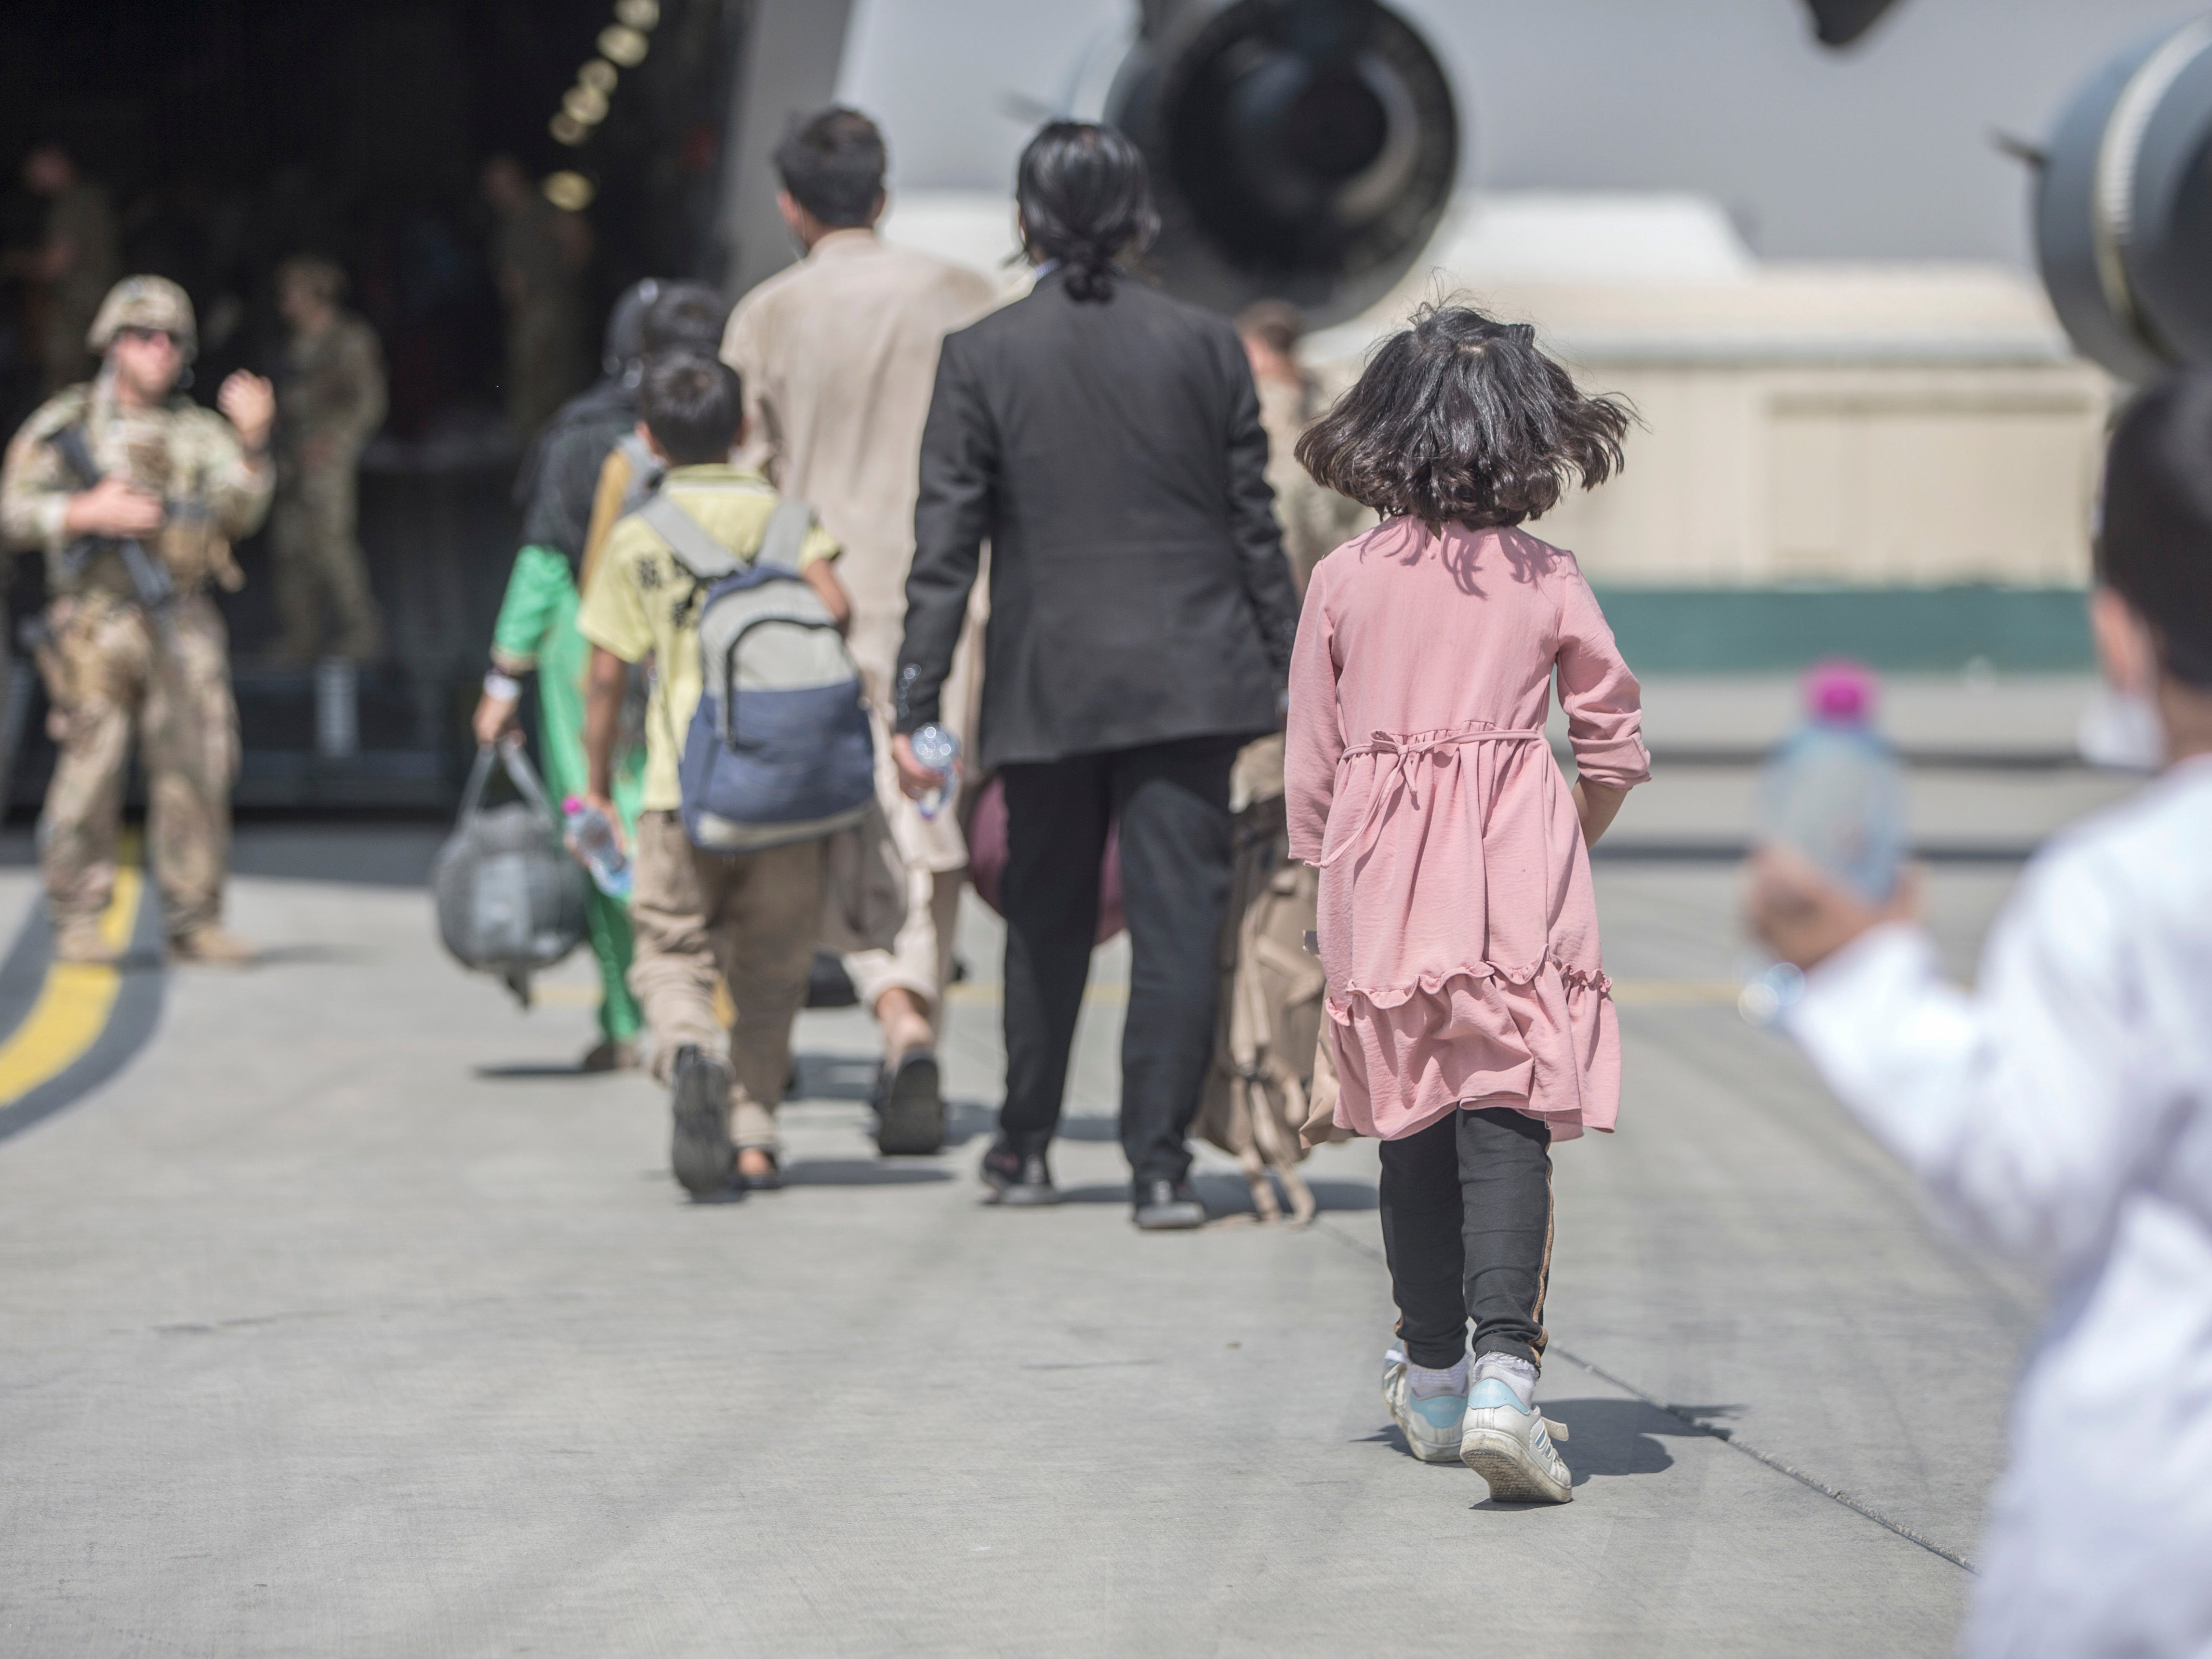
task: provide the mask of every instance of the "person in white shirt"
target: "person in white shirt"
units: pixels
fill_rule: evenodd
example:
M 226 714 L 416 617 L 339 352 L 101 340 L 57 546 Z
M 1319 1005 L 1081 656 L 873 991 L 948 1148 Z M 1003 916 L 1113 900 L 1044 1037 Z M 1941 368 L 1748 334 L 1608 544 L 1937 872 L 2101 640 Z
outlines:
M 2053 1311 L 2023 1375 L 2010 1416 L 2010 1464 L 1993 1497 L 1964 1650 L 1974 1656 L 2212 1655 L 2212 373 L 2190 373 L 2144 392 L 2118 426 L 2108 459 L 2091 617 L 2100 665 L 2116 692 L 2153 706 L 2165 747 L 2162 775 L 2135 797 L 2057 837 L 2031 863 L 1989 940 L 1973 991 L 1945 981 L 1909 890 L 1890 908 L 1869 909 L 1784 850 L 1764 848 L 1753 860 L 1750 921 L 1773 954 L 1808 971 L 1785 1024 L 1846 1104 L 1922 1181 L 1948 1218 L 2045 1279 Z

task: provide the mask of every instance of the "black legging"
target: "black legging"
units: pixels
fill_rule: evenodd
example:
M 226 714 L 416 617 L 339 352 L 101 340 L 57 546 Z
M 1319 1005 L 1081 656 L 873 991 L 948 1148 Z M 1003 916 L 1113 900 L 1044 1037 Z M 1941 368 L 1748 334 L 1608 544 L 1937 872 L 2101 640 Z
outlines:
M 1000 1127 L 1018 1150 L 1042 1149 L 1055 1130 L 1097 926 L 1099 867 L 1109 824 L 1118 822 L 1121 890 L 1132 942 L 1132 981 L 1122 1045 L 1121 1136 L 1135 1179 L 1183 1179 L 1191 1161 L 1185 1142 L 1212 1052 L 1219 979 L 1219 943 L 1232 882 L 1229 775 L 1240 739 L 1202 738 L 1002 768 L 1010 842 L 1000 896 L 1007 924 L 1004 1017 L 1008 1081 Z
M 1458 1110 L 1410 1137 L 1381 1142 L 1380 1218 L 1404 1350 L 1413 1364 L 1432 1369 L 1449 1369 L 1468 1352 L 1467 1322 L 1474 1322 L 1474 1352 L 1502 1352 L 1539 1362 L 1547 1340 L 1541 1321 L 1550 1260 L 1553 1224 L 1548 1127 L 1540 1121 L 1508 1108 Z

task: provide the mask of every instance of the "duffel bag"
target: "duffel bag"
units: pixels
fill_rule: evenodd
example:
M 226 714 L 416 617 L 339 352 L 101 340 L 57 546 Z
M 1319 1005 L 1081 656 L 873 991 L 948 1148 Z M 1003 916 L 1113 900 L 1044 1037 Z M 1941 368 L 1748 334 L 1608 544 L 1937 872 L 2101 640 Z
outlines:
M 500 976 L 526 1007 L 530 1004 L 530 977 L 562 960 L 586 937 L 589 878 L 564 846 L 559 818 L 520 744 L 481 747 L 465 788 L 453 832 L 440 849 L 434 866 L 433 885 L 440 936 L 446 948 L 464 967 Z M 501 764 L 520 799 L 488 809 L 481 804 L 495 761 Z

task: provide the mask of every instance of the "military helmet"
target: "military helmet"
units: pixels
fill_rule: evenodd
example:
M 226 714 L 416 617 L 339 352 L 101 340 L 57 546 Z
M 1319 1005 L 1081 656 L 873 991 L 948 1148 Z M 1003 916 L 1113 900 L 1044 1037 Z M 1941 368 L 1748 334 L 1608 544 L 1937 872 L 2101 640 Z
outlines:
M 283 260 L 277 268 L 276 279 L 280 290 L 295 285 L 334 306 L 345 297 L 348 285 L 344 270 L 333 260 L 313 254 L 295 254 Z
M 104 354 L 119 330 L 130 326 L 166 331 L 176 337 L 183 356 L 188 360 L 196 354 L 197 333 L 193 307 L 185 290 L 174 282 L 157 276 L 141 275 L 125 277 L 107 293 L 88 333 L 87 343 L 92 351 Z

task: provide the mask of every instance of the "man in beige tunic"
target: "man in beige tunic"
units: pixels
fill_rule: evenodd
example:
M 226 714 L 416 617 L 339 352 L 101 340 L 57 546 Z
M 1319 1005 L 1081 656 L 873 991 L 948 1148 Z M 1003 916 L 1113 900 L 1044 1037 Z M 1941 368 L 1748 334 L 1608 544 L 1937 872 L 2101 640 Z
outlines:
M 811 502 L 827 532 L 845 547 L 839 574 L 854 605 L 849 641 L 877 719 L 879 795 L 908 870 L 908 920 L 893 949 L 847 957 L 847 969 L 883 1033 L 884 1062 L 877 1092 L 878 1144 L 885 1152 L 933 1152 L 942 1145 L 945 1121 L 934 1048 L 967 851 L 951 807 L 928 819 L 902 794 L 889 758 L 894 672 L 905 618 L 905 585 L 913 555 L 919 453 L 943 337 L 989 311 L 1000 294 L 984 275 L 883 242 L 873 229 L 884 208 L 885 144 L 874 124 L 859 112 L 835 107 L 795 123 L 775 155 L 783 186 L 778 204 L 806 258 L 754 289 L 735 309 L 721 354 L 744 380 L 749 421 L 746 460 L 768 474 L 783 494 Z

